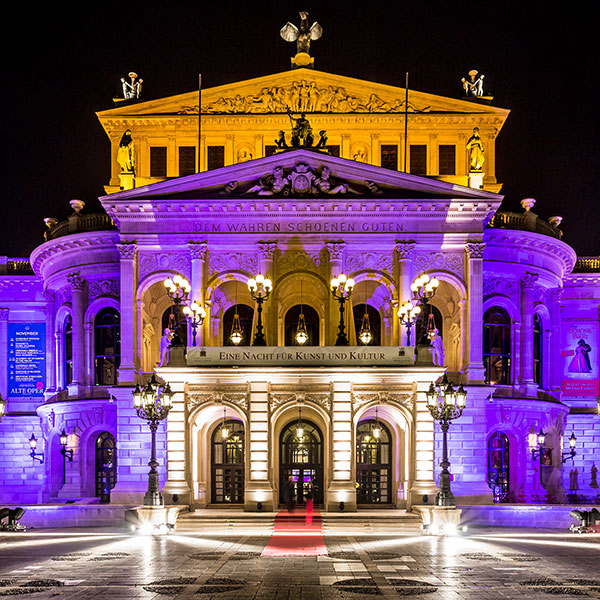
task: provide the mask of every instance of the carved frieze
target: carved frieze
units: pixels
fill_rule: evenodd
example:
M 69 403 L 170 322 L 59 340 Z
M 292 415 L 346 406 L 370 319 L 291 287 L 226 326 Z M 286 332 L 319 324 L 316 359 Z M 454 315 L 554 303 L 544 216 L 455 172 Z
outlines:
M 241 410 L 246 413 L 249 407 L 249 400 L 247 392 L 234 392 L 208 391 L 206 392 L 193 392 L 187 395 L 187 409 L 191 410 L 208 403 L 219 404 L 227 403 L 232 404 Z
M 413 394 L 406 392 L 371 391 L 354 391 L 352 395 L 352 404 L 353 412 L 357 412 L 360 408 L 369 403 L 384 404 L 388 403 L 404 407 L 411 411 L 414 409 L 414 399 Z
M 350 273 L 354 273 L 358 271 L 368 270 L 384 272 L 391 274 L 393 270 L 393 257 L 391 253 L 381 252 L 348 252 L 345 258 L 345 272 Z
M 321 253 L 308 253 L 303 250 L 287 250 L 278 257 L 276 269 L 276 275 L 279 276 L 291 271 L 305 270 L 324 273 L 327 267 L 327 261 L 322 259 Z
M 190 262 L 189 255 L 185 253 L 167 252 L 142 252 L 139 258 L 139 279 L 141 280 L 149 274 L 158 271 L 174 271 L 190 279 Z
M 293 112 L 348 113 L 403 113 L 405 109 L 405 98 L 391 96 L 383 98 L 376 94 L 354 96 L 341 87 L 317 85 L 315 81 L 295 81 L 288 85 L 279 87 L 275 86 L 263 88 L 259 93 L 245 95 L 223 96 L 212 102 L 202 106 L 202 112 L 207 114 L 286 113 L 288 106 Z M 409 101 L 408 112 L 429 112 L 430 106 L 417 106 Z M 198 106 L 189 106 L 181 109 L 178 114 L 197 114 Z
M 429 252 L 415 252 L 414 257 L 414 270 L 418 273 L 430 270 L 445 270 L 453 273 L 462 279 L 463 275 L 463 256 L 459 253 Z
M 495 295 L 503 295 L 508 297 L 517 303 L 519 295 L 519 285 L 517 281 L 512 279 L 495 277 L 488 278 L 485 278 L 483 282 L 483 294 L 484 298 Z
M 258 259 L 256 255 L 242 252 L 211 252 L 209 258 L 209 273 L 211 276 L 216 273 L 220 273 L 228 271 L 237 271 L 239 270 L 254 274 L 259 272 L 259 267 Z
M 107 296 L 116 298 L 120 298 L 120 282 L 117 280 L 102 279 L 104 280 L 93 280 L 89 281 L 88 295 L 90 301 L 101 296 Z
M 331 392 L 305 391 L 287 392 L 283 391 L 281 392 L 272 392 L 269 397 L 269 401 L 271 410 L 272 411 L 282 405 L 289 403 L 298 403 L 296 404 L 312 403 L 322 407 L 328 414 L 331 410 Z

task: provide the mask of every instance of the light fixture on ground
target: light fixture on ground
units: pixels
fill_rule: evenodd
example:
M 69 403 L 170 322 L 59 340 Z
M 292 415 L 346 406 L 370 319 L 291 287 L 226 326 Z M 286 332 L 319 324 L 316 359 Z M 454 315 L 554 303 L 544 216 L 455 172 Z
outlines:
M 162 388 L 153 374 L 143 390 L 138 383 L 133 393 L 133 404 L 139 417 L 147 421 L 152 434 L 151 451 L 151 458 L 148 464 L 150 468 L 148 475 L 148 488 L 143 501 L 143 506 L 164 506 L 164 501 L 159 486 L 159 475 L 157 470 L 158 462 L 156 458 L 156 434 L 159 422 L 166 418 L 171 408 L 174 394 L 168 383 Z
M 440 489 L 436 496 L 435 505 L 448 507 L 456 506 L 450 483 L 451 477 L 449 470 L 450 462 L 448 458 L 447 437 L 449 427 L 452 421 L 457 419 L 461 416 L 466 404 L 466 393 L 461 384 L 457 390 L 454 390 L 445 373 L 438 385 L 431 383 L 426 395 L 428 408 L 434 420 L 438 421 L 442 430 L 443 436 L 442 460 L 439 464 L 442 468 L 440 475 Z
M 350 298 L 354 284 L 354 280 L 346 277 L 346 275 L 342 273 L 331 280 L 331 291 L 334 298 L 339 302 L 340 318 L 337 337 L 335 345 L 338 346 L 348 346 L 349 344 L 345 331 L 344 316 L 345 304 L 346 300 Z
M 183 308 L 183 313 L 187 321 L 192 326 L 193 340 L 193 346 L 196 346 L 197 331 L 198 327 L 202 325 L 206 317 L 206 310 L 198 302 L 194 301 L 191 305 L 185 305 Z
M 263 330 L 262 319 L 262 305 L 269 297 L 272 290 L 272 283 L 270 279 L 265 278 L 261 273 L 254 278 L 249 279 L 247 284 L 252 298 L 257 304 L 257 322 L 255 335 L 253 341 L 253 346 L 266 346 L 266 341 Z
M 33 432 L 29 440 L 30 450 L 31 450 L 29 454 L 33 461 L 37 461 L 43 464 L 44 460 L 44 453 L 40 453 L 36 452 L 37 448 L 37 443 L 38 441 Z
M 417 342 L 418 345 L 427 347 L 431 346 L 428 335 L 434 329 L 433 318 L 433 314 L 432 310 L 427 311 L 427 306 L 435 295 L 440 282 L 435 277 L 431 278 L 428 274 L 423 274 L 416 278 L 411 286 L 411 290 L 413 294 L 413 304 L 419 304 L 423 306 L 421 313 L 422 321 L 422 330 L 420 339 Z
M 416 323 L 421 312 L 421 308 L 419 304 L 414 304 L 407 300 L 398 310 L 398 316 L 402 325 L 406 326 L 407 332 L 407 345 L 411 346 L 411 332 L 412 328 Z
M 168 296 L 173 303 L 169 320 L 169 329 L 172 329 L 174 333 L 170 346 L 182 346 L 184 343 L 181 337 L 179 329 L 179 315 L 174 313 L 179 313 L 179 308 L 188 298 L 191 288 L 190 284 L 183 276 L 176 275 L 172 278 L 167 278 L 164 283 Z M 173 310 L 173 305 L 177 309 Z
M 2 418 L 5 416 L 6 412 L 7 402 L 3 399 L 1 393 L 0 396 L 0 421 L 2 421 Z

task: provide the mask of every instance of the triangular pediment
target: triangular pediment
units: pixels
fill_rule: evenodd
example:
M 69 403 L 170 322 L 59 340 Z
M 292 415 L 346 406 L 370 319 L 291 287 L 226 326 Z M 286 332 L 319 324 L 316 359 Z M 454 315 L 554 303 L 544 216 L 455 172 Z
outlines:
M 202 89 L 202 113 L 207 115 L 216 114 L 284 114 L 287 106 L 296 111 L 303 110 L 308 113 L 379 114 L 402 114 L 405 109 L 406 92 L 405 88 L 307 69 L 297 69 L 210 88 Z M 153 117 L 198 114 L 198 90 L 161 99 L 129 103 L 97 113 L 100 119 Z M 499 116 L 502 122 L 508 117 L 509 110 L 493 107 L 486 104 L 444 97 L 409 89 L 408 110 L 415 113 L 470 114 L 486 114 Z
M 478 202 L 484 201 L 495 205 L 501 202 L 502 196 L 489 192 L 471 188 L 332 156 L 315 150 L 299 149 L 285 151 L 278 154 L 146 186 L 105 196 L 101 200 L 105 205 L 130 204 L 137 202 L 186 201 L 217 199 L 221 200 L 280 199 L 296 198 L 309 200 L 364 199 L 378 200 L 391 199 L 417 202 L 425 199 L 454 201 L 459 200 Z

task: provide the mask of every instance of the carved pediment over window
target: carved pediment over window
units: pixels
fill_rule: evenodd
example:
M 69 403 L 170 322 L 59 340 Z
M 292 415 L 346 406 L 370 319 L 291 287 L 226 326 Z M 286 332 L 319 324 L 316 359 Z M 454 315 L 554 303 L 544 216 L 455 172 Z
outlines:
M 405 113 L 405 98 L 391 97 L 383 98 L 374 93 L 355 96 L 349 93 L 342 87 L 317 85 L 315 81 L 301 80 L 282 87 L 275 86 L 263 88 L 259 93 L 244 95 L 224 96 L 202 107 L 202 112 L 206 114 L 219 114 L 256 113 L 260 114 L 279 113 L 285 114 L 288 107 L 294 112 L 314 113 Z M 431 106 L 417 106 L 409 101 L 408 112 L 419 113 L 429 112 Z M 178 114 L 198 114 L 198 106 L 189 106 L 180 110 Z
M 232 392 L 209 391 L 205 392 L 192 392 L 187 395 L 187 409 L 191 410 L 205 404 L 220 404 L 227 403 L 235 406 L 245 413 L 248 413 L 249 403 L 248 392 Z
M 384 404 L 388 403 L 394 405 L 402 406 L 412 411 L 414 407 L 414 399 L 413 394 L 409 393 L 380 391 L 366 392 L 359 391 L 352 394 L 352 404 L 353 412 L 357 412 L 360 408 L 369 403 Z
M 300 391 L 294 392 L 283 392 L 272 392 L 269 397 L 270 409 L 272 411 L 285 404 L 290 403 L 299 403 L 297 404 L 311 403 L 319 406 L 329 413 L 332 405 L 331 400 L 331 393 L 329 392 Z

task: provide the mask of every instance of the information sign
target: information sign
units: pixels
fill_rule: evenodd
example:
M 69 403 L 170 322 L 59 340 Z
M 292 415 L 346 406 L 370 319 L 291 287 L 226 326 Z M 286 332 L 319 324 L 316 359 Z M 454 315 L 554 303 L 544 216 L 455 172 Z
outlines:
M 13 398 L 36 397 L 43 397 L 46 384 L 46 323 L 22 323 L 8 322 L 8 396 Z

